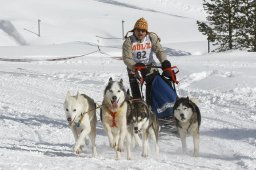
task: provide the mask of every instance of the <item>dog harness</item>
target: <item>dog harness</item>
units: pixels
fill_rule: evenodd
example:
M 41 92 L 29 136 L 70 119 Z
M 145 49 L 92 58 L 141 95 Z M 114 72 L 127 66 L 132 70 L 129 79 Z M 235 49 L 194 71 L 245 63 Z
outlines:
M 193 123 L 193 121 L 191 119 L 189 122 L 189 125 L 187 129 L 186 130 L 187 133 L 189 133 L 189 130 L 191 126 Z M 179 123 L 177 119 L 176 121 L 177 121 L 176 125 L 178 126 L 176 127 L 182 128 L 182 127 Z
M 166 71 L 166 70 L 170 73 L 172 81 L 177 84 L 179 84 L 179 81 L 177 81 L 176 76 L 176 75 L 179 71 L 177 67 L 178 66 L 172 66 L 174 67 L 167 68 L 162 71 Z M 176 72 L 173 70 L 176 69 Z
M 82 112 L 79 120 L 77 123 L 75 122 L 76 127 L 80 127 L 80 125 L 82 121 L 85 114 L 85 111 L 83 114 Z
M 117 112 L 111 112 L 110 110 L 110 114 L 112 117 L 112 123 L 111 127 L 117 127 L 115 117 L 116 119 Z
M 81 126 L 80 125 L 83 119 L 86 114 L 87 113 L 89 112 L 85 112 L 80 114 L 80 118 L 78 122 L 76 122 L 74 121 L 76 117 L 75 115 L 75 117 L 71 123 L 70 122 L 69 126 L 72 126 L 73 122 L 77 128 Z M 90 119 L 90 122 L 92 120 L 94 116 L 93 115 Z

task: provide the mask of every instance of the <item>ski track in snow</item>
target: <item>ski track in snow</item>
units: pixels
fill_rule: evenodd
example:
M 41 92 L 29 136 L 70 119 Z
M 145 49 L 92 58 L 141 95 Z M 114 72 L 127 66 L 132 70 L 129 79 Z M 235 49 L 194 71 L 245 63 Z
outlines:
M 99 156 L 96 158 L 91 158 L 91 151 L 90 146 L 85 148 L 85 152 L 78 156 L 72 153 L 71 149 L 74 143 L 72 134 L 66 122 L 62 105 L 67 91 L 70 90 L 74 93 L 78 90 L 94 98 L 99 105 L 101 101 L 104 88 L 110 76 L 116 79 L 123 78 L 128 88 L 128 81 L 122 61 L 107 59 L 97 58 L 102 64 L 99 70 L 89 71 L 93 64 L 96 63 L 94 58 L 87 58 L 82 61 L 78 60 L 55 62 L 38 62 L 27 64 L 9 64 L 8 69 L 0 70 L 0 120 L 1 134 L 0 158 L 1 156 L 0 166 L 4 169 L 15 169 L 19 168 L 32 169 L 54 169 L 53 167 L 68 169 L 75 168 L 90 169 L 94 168 L 105 169 L 114 169 L 112 167 L 136 169 L 177 169 L 224 169 L 250 169 L 255 168 L 256 153 L 255 149 L 256 143 L 255 106 L 255 89 L 244 89 L 245 93 L 241 93 L 239 89 L 223 92 L 214 89 L 210 90 L 195 89 L 189 88 L 193 83 L 210 77 L 217 74 L 222 76 L 229 72 L 220 73 L 213 71 L 207 71 L 195 72 L 183 78 L 182 83 L 179 87 L 179 92 L 183 94 L 189 94 L 199 99 L 202 116 L 200 151 L 200 158 L 192 158 L 193 152 L 192 137 L 187 138 L 188 148 L 188 154 L 182 155 L 180 140 L 174 135 L 164 132 L 160 132 L 160 158 L 157 160 L 154 156 L 154 150 L 150 151 L 149 158 L 145 159 L 140 156 L 141 152 L 141 148 L 133 149 L 133 160 L 130 161 L 126 160 L 126 153 L 122 153 L 122 159 L 118 161 L 114 160 L 115 154 L 113 150 L 109 148 L 107 138 L 100 121 L 97 124 L 97 136 L 96 143 Z M 62 164 L 63 159 L 78 164 Z M 4 163 L 9 159 L 13 160 L 11 164 Z M 248 100 L 254 100 L 254 102 L 242 103 Z M 40 163 L 40 160 L 50 163 L 44 164 Z M 47 65 L 48 71 L 43 70 Z M 96 112 L 99 120 L 99 111 Z M 61 64 L 60 70 L 56 69 Z M 117 72 L 114 70 L 123 70 Z M 105 70 L 113 70 L 108 72 Z

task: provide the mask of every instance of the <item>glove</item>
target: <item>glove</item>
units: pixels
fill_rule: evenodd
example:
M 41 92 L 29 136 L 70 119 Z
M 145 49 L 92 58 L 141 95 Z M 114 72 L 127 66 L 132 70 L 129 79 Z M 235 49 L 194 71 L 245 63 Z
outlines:
M 166 77 L 170 79 L 171 78 L 171 74 L 169 70 L 166 69 L 171 68 L 171 64 L 168 60 L 164 60 L 166 61 L 162 62 L 162 69 L 163 71 L 162 76 Z
M 171 63 L 167 60 L 166 60 L 164 61 L 163 61 L 161 65 L 162 65 L 162 70 L 164 70 L 171 67 Z
M 143 63 L 136 63 L 134 66 L 135 70 L 141 71 L 141 70 L 146 68 L 146 65 Z
M 134 67 L 136 71 L 140 71 L 143 78 L 146 76 L 149 71 L 148 70 L 145 64 L 143 63 L 136 63 L 134 66 Z
M 165 70 L 164 72 L 163 70 L 162 76 L 167 77 L 169 79 L 171 79 L 171 74 L 169 70 Z

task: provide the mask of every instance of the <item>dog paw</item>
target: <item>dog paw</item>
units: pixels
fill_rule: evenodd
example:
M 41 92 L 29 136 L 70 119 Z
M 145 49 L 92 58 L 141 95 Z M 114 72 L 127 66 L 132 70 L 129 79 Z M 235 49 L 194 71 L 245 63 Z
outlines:
M 142 153 L 142 157 L 146 157 L 144 158 L 148 157 L 148 154 L 144 153 Z
M 132 160 L 132 158 L 133 157 L 129 156 L 128 155 L 127 160 Z
M 79 154 L 83 151 L 82 150 L 83 146 L 79 146 L 75 145 L 72 150 L 73 150 L 74 153 Z
M 97 151 L 96 146 L 94 146 L 92 147 L 93 157 L 97 157 L 98 155 Z
M 111 142 L 109 143 L 110 147 L 115 148 L 116 147 L 116 143 L 115 142 Z
M 124 152 L 124 148 L 120 143 L 117 148 L 117 151 L 120 152 Z
M 84 145 L 81 145 L 81 146 L 79 147 L 82 151 L 84 147 Z
M 120 152 L 124 152 L 124 149 L 120 147 L 117 147 L 117 151 Z
M 120 152 L 116 152 L 116 160 L 120 160 L 121 156 Z
M 116 144 L 115 143 L 111 143 L 108 145 L 112 148 L 115 148 L 116 146 Z

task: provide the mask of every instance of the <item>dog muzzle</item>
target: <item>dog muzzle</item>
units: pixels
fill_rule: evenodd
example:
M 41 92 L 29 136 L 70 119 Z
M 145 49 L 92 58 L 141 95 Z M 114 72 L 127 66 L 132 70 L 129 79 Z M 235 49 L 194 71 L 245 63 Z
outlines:
M 67 119 L 69 126 L 72 126 L 73 123 L 71 117 L 68 117 Z
M 138 127 L 134 127 L 134 131 L 136 134 L 141 132 L 141 129 L 138 129 Z
M 116 101 L 111 101 L 112 106 L 113 108 L 117 108 L 118 106 L 118 104 L 119 100 L 114 100 Z

